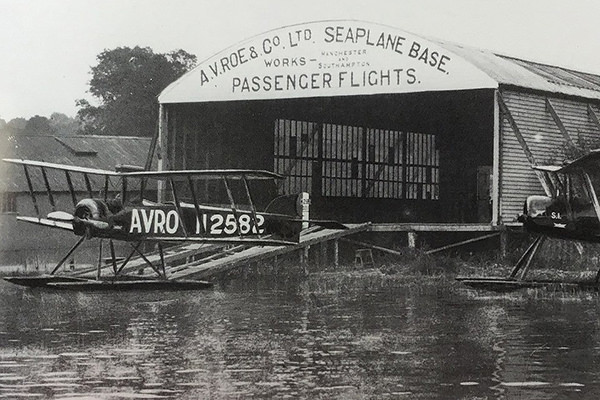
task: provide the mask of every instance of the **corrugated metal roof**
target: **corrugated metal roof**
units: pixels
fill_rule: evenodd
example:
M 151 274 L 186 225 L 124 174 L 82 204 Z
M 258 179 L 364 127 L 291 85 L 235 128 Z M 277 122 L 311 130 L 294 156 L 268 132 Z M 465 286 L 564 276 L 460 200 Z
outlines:
M 492 78 L 500 85 L 508 85 L 543 91 L 546 92 L 563 94 L 592 99 L 600 99 L 600 75 L 577 71 L 557 66 L 549 65 L 498 54 L 488 51 L 450 43 L 438 42 L 444 47 L 462 57 Z
M 135 137 L 93 136 L 89 135 L 71 136 L 17 135 L 1 139 L 4 143 L 0 145 L 0 158 L 10 158 L 35 160 L 109 170 L 114 170 L 116 165 L 121 164 L 144 166 L 151 142 L 151 138 Z M 0 191 L 27 192 L 28 188 L 24 173 L 21 167 L 0 162 Z M 48 176 L 52 190 L 61 191 L 67 191 L 68 187 L 64 173 L 56 171 L 49 171 Z M 40 171 L 32 171 L 32 178 L 35 190 L 41 190 L 45 188 Z M 79 191 L 85 187 L 83 177 L 73 175 L 73 183 Z M 93 182 L 100 186 L 100 182 Z

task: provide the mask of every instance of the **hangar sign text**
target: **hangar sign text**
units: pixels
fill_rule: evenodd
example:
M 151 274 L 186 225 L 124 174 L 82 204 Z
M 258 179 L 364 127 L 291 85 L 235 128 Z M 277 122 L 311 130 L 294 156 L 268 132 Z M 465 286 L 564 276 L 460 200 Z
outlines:
M 161 101 L 169 103 L 169 97 L 184 97 L 180 100 L 170 99 L 174 101 L 224 100 L 342 95 L 405 92 L 468 87 L 474 83 L 482 87 L 491 85 L 490 80 L 481 76 L 481 82 L 477 82 L 480 72 L 461 58 L 456 56 L 439 44 L 393 28 L 354 21 L 338 21 L 334 22 L 318 22 L 284 28 L 252 38 L 218 54 L 202 63 L 195 69 L 182 78 L 179 89 L 168 87 L 161 97 Z

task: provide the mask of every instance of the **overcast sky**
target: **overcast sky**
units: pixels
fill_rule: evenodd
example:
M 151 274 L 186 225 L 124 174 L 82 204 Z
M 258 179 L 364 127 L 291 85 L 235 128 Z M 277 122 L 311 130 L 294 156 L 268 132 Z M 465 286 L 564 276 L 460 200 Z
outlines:
M 600 1 L 588 0 L 313 0 L 290 1 L 284 0 L 94 0 L 0 0 L 0 118 L 7 121 L 16 117 L 48 116 L 55 111 L 74 116 L 76 112 L 75 99 L 91 97 L 87 93 L 91 66 L 96 65 L 96 56 L 105 49 L 112 49 L 119 46 L 149 46 L 156 52 L 166 52 L 181 48 L 197 56 L 200 61 L 244 39 L 283 26 L 306 22 L 335 19 L 356 19 L 393 26 L 416 34 L 485 49 L 508 55 L 600 74 Z

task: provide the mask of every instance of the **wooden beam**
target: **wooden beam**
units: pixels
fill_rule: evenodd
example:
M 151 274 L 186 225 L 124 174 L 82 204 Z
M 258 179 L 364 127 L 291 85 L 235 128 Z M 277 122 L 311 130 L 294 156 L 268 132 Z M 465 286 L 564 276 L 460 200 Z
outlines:
M 500 108 L 498 102 L 499 91 L 495 89 L 494 100 L 494 107 L 493 114 L 494 112 L 493 133 L 493 158 L 492 173 L 493 177 L 492 186 L 492 219 L 491 221 L 492 225 L 496 225 L 500 222 L 501 214 L 500 187 L 501 177 L 501 170 L 500 165 L 502 161 L 501 158 L 501 139 Z
M 516 122 L 506 104 L 502 96 L 501 92 L 498 92 L 498 104 L 503 115 L 507 118 L 515 136 L 522 148 L 529 162 L 533 166 L 538 165 L 533 154 L 529 148 Z M 547 196 L 552 196 L 555 191 L 551 181 L 545 172 L 535 170 L 534 171 L 540 182 Z
M 524 138 L 523 137 L 519 128 L 504 100 L 502 95 L 499 91 L 497 97 L 501 112 L 508 121 L 512 129 L 528 160 L 531 165 L 538 165 Z
M 545 101 L 546 109 L 551 115 L 555 123 L 559 129 L 563 137 L 570 145 L 574 145 L 574 143 L 558 114 L 557 113 L 555 108 L 549 98 L 546 98 Z
M 589 119 L 592 120 L 592 121 L 597 129 L 600 130 L 600 121 L 598 116 L 594 109 L 592 108 L 590 104 L 588 104 L 587 107 L 587 111 Z
M 479 241 L 480 241 L 497 236 L 501 234 L 500 232 L 496 232 L 491 234 L 471 239 L 466 240 L 456 243 L 441 247 L 436 249 L 430 250 L 425 252 L 426 255 L 432 254 L 443 251 L 453 248 L 462 246 Z
M 341 238 L 338 240 L 352 244 L 377 250 L 391 254 L 400 256 L 405 255 L 401 252 L 393 250 L 380 246 L 375 245 L 373 244 L 346 238 Z
M 159 108 L 159 113 L 157 143 L 157 160 L 158 158 L 157 169 L 160 171 L 169 169 L 168 150 L 168 136 L 169 132 L 168 125 L 168 111 L 167 107 L 160 103 Z M 164 182 L 161 180 L 157 180 L 157 201 L 160 203 L 164 202 Z
M 465 223 L 461 224 L 457 223 L 375 223 L 370 226 L 369 231 L 378 232 L 491 232 L 503 230 L 503 227 L 489 224 L 473 224 Z

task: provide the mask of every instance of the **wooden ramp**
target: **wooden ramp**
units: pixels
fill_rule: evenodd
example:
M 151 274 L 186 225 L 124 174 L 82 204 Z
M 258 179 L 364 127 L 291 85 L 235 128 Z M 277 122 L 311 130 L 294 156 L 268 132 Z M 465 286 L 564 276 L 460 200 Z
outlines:
M 184 264 L 190 260 L 196 259 L 208 253 L 221 251 L 228 246 L 220 245 L 188 242 L 168 247 L 164 249 L 165 263 L 169 265 L 180 264 Z M 131 259 L 122 271 L 124 273 L 136 273 L 141 269 L 150 269 L 145 261 L 138 256 Z M 94 277 L 97 273 L 97 267 L 91 267 L 73 272 L 70 276 L 83 277 Z M 159 266 L 161 263 L 159 251 L 154 251 L 146 254 L 147 259 L 153 264 Z M 103 276 L 109 276 L 113 275 L 112 265 L 107 261 L 101 271 Z M 151 276 L 156 274 L 148 272 L 140 275 Z
M 285 246 L 238 246 L 226 249 L 216 254 L 188 263 L 173 267 L 167 268 L 167 274 L 170 279 L 203 279 L 221 273 L 228 271 L 242 265 L 272 258 L 281 255 L 293 252 L 311 245 L 337 239 L 349 235 L 368 230 L 370 223 L 357 225 L 347 225 L 348 229 L 344 230 L 328 229 L 317 227 L 313 227 L 303 232 L 299 243 L 295 245 Z

